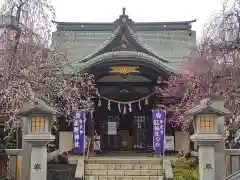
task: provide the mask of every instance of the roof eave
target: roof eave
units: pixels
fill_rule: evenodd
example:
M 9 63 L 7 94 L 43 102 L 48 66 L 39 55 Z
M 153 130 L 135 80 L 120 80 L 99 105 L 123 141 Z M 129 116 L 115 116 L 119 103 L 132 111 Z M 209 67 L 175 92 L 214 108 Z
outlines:
M 193 23 L 197 21 L 197 19 L 192 19 L 194 20 L 186 21 L 174 21 L 158 22 L 134 22 L 133 24 L 146 26 L 149 25 L 156 25 L 160 24 L 158 25 L 165 24 L 189 24 Z M 80 25 L 78 24 L 85 25 L 112 25 L 116 23 L 114 22 L 72 22 L 56 21 L 52 21 L 52 23 L 62 25 Z

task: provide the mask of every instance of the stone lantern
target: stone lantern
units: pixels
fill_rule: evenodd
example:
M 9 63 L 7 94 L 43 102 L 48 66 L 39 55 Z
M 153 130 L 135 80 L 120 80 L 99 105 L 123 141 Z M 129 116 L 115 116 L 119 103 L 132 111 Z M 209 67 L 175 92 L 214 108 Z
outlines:
M 49 107 L 43 102 L 40 102 L 40 101 L 33 104 L 25 104 L 23 108 L 19 113 L 19 115 L 23 117 L 23 120 L 26 125 L 27 123 L 27 132 L 24 133 L 23 137 L 23 141 L 28 143 L 32 146 L 31 151 L 30 176 L 30 180 L 46 180 L 47 178 L 47 149 L 46 145 L 55 139 L 55 136 L 51 134 L 51 127 L 52 121 L 54 117 L 57 113 L 56 111 Z M 23 160 L 24 162 L 24 158 L 23 156 Z
M 200 180 L 215 180 L 215 163 L 215 156 L 214 145 L 223 140 L 223 136 L 219 131 L 219 129 L 217 121 L 218 121 L 220 117 L 226 116 L 230 114 L 229 110 L 225 108 L 223 102 L 218 101 L 214 101 L 210 102 L 211 101 L 207 99 L 202 101 L 201 102 L 198 106 L 197 106 L 191 109 L 187 112 L 189 116 L 193 116 L 194 135 L 191 136 L 191 140 L 194 141 L 199 148 L 198 152 L 199 156 L 199 162 Z

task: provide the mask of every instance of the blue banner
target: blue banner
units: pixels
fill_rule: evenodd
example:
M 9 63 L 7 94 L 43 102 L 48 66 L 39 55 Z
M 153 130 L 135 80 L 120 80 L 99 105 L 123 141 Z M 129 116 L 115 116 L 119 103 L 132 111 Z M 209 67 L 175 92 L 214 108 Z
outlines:
M 154 110 L 152 111 L 152 115 L 153 133 L 153 141 L 154 145 L 153 145 L 155 153 L 156 154 L 160 154 L 164 153 L 165 148 L 164 148 L 165 130 L 166 115 L 165 111 L 159 110 Z
M 79 110 L 81 111 L 77 112 L 75 118 L 74 116 L 73 125 L 73 135 L 74 145 L 73 152 L 79 154 L 77 153 L 81 154 L 84 153 L 85 149 L 85 118 L 86 120 L 85 114 L 85 110 Z

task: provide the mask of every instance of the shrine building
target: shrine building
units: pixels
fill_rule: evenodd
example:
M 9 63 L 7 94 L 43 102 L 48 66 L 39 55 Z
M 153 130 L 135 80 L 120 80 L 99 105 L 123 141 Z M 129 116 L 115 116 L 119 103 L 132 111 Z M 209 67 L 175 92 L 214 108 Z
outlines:
M 115 151 L 125 151 L 142 152 L 151 151 L 153 147 L 153 136 L 152 115 L 151 110 L 155 108 L 159 105 L 169 106 L 172 101 L 154 93 L 154 88 L 156 85 L 165 86 L 156 80 L 160 77 L 163 80 L 167 80 L 171 74 L 179 71 L 184 57 L 188 55 L 191 47 L 196 46 L 196 32 L 192 30 L 192 24 L 197 20 L 174 22 L 136 22 L 128 16 L 123 8 L 122 14 L 113 23 L 75 22 L 56 22 L 57 30 L 53 34 L 53 44 L 64 44 L 67 40 L 72 54 L 72 66 L 76 72 L 89 72 L 95 76 L 96 85 L 99 91 L 100 96 L 95 98 L 95 107 L 94 118 L 91 120 L 87 119 L 85 132 L 87 136 L 92 136 L 95 131 L 100 136 L 101 148 L 104 152 Z M 166 150 L 175 151 L 182 149 L 186 152 L 189 150 L 190 146 L 189 134 L 183 132 L 170 123 L 171 112 L 167 112 L 166 139 Z M 57 137 L 57 145 L 62 151 L 73 147 L 72 127 L 63 120 L 61 120 Z M 71 69 L 66 69 L 67 73 L 71 73 Z

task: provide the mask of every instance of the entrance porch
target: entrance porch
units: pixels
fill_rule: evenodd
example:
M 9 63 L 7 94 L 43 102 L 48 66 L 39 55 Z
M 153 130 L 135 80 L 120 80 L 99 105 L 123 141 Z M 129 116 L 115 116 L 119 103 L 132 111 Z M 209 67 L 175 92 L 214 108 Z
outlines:
M 169 70 L 160 61 L 148 56 L 142 56 L 142 53 L 137 53 L 130 48 L 129 50 L 126 49 L 112 53 L 106 53 L 102 55 L 97 55 L 85 69 L 85 71 L 91 74 L 94 74 L 97 88 L 99 93 L 95 97 L 95 107 L 93 117 L 87 116 L 85 131 L 85 134 L 93 140 L 94 136 L 98 136 L 100 140 L 99 147 L 104 153 L 116 151 L 151 153 L 153 152 L 153 135 L 152 114 L 151 110 L 156 108 L 160 105 L 168 106 L 172 103 L 172 99 L 164 99 L 164 97 L 157 97 L 154 93 L 154 88 L 156 85 L 162 88 L 166 88 L 166 82 L 170 74 Z M 189 150 L 189 137 L 184 135 L 184 133 L 174 127 L 168 121 L 171 117 L 171 113 L 167 112 L 165 133 L 171 142 L 170 151 L 184 149 L 185 152 Z M 72 148 L 72 142 L 66 139 L 72 139 L 72 126 L 63 120 L 60 123 L 60 131 L 62 131 L 58 138 L 62 142 L 59 146 L 63 149 L 67 146 Z M 105 50 L 109 51 L 114 46 L 120 42 L 115 42 Z M 176 129 L 177 130 L 182 133 L 181 135 L 176 137 L 175 134 Z M 121 35 L 117 41 L 122 41 Z M 91 146 L 90 151 L 94 150 L 93 146 Z M 175 141 L 178 137 L 179 141 Z
M 117 103 L 113 103 L 111 106 L 111 110 L 107 109 L 109 101 L 102 101 L 101 107 L 96 108 L 95 120 L 95 124 L 94 129 L 96 134 L 100 135 L 100 145 L 101 149 L 105 152 L 114 151 L 126 151 L 145 152 L 152 151 L 153 133 L 152 128 L 153 128 L 152 124 L 151 109 L 153 102 L 151 97 L 148 98 L 148 105 L 140 102 L 141 110 L 139 108 L 139 104 L 133 104 L 130 111 L 129 105 L 120 105 Z M 126 100 L 127 95 L 125 95 Z

